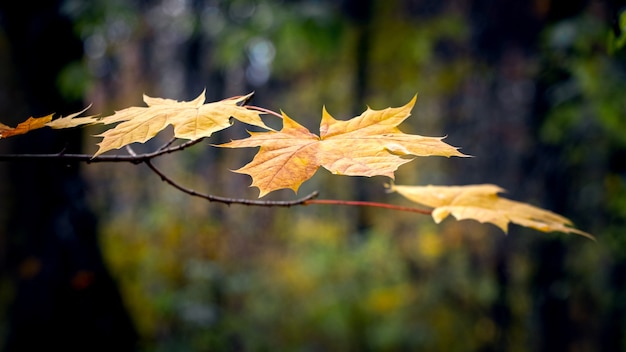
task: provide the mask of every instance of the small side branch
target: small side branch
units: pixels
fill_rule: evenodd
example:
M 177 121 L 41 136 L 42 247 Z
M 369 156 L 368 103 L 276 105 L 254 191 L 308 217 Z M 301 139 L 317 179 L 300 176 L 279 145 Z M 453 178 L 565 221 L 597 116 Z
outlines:
M 287 201 L 255 200 L 224 197 L 200 193 L 185 187 L 177 183 L 166 175 L 152 163 L 150 159 L 144 161 L 145 164 L 166 183 L 178 190 L 189 195 L 197 197 L 213 202 L 223 203 L 228 205 L 235 204 L 254 206 L 277 207 L 288 207 L 300 205 L 306 205 L 306 202 L 311 200 L 318 196 L 318 191 L 314 192 L 304 197 L 298 199 Z
M 331 205 L 364 206 L 374 207 L 402 211 L 417 213 L 427 215 L 431 215 L 433 211 L 422 209 L 395 205 L 383 203 L 363 201 L 334 200 L 330 199 L 315 199 L 318 195 L 317 191 L 298 199 L 287 201 L 256 200 L 222 197 L 200 193 L 192 189 L 187 188 L 179 184 L 170 178 L 154 165 L 150 159 L 143 162 L 165 182 L 176 189 L 186 194 L 204 199 L 213 202 L 223 203 L 228 205 L 235 204 L 239 204 L 252 206 L 279 207 L 288 207 L 302 205 L 322 204 Z M 132 149 L 128 151 L 132 153 Z

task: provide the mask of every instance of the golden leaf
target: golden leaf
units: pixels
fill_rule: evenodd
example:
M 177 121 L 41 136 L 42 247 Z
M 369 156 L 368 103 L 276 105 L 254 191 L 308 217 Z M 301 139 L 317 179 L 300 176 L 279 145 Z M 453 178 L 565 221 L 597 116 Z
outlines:
M 457 220 L 472 219 L 483 223 L 488 222 L 494 224 L 506 233 L 510 222 L 545 232 L 557 231 L 567 233 L 574 233 L 594 240 L 592 235 L 572 227 L 572 222 L 568 219 L 555 213 L 524 203 L 498 197 L 498 193 L 505 192 L 501 187 L 489 184 L 454 186 L 409 186 L 391 185 L 389 190 L 397 192 L 412 201 L 434 208 L 432 215 L 435 222 L 439 223 L 451 213 Z
M 67 116 L 58 118 L 46 123 L 46 126 L 55 129 L 60 129 L 71 128 L 83 125 L 98 123 L 97 115 L 88 116 L 84 117 L 76 117 L 83 113 L 91 107 L 90 105 L 81 111 Z
M 131 107 L 116 112 L 112 115 L 102 118 L 98 122 L 105 124 L 120 123 L 116 126 L 104 132 L 98 136 L 103 138 L 94 157 L 109 150 L 118 149 L 126 145 L 137 142 L 142 143 L 146 142 L 169 125 L 174 126 L 174 136 L 178 138 L 193 140 L 209 136 L 213 133 L 231 126 L 230 118 L 232 117 L 242 122 L 272 130 L 263 123 L 259 113 L 238 105 L 238 104 L 247 100 L 252 94 L 244 96 L 205 104 L 205 95 L 204 90 L 195 100 L 179 102 L 175 100 L 149 97 L 144 95 L 144 101 L 148 107 Z
M 398 108 L 389 108 L 382 110 L 367 109 L 363 114 L 346 121 L 335 120 L 324 108 L 320 129 L 320 136 L 315 135 L 283 113 L 283 128 L 279 131 L 250 133 L 250 137 L 219 145 L 227 148 L 262 147 L 250 163 L 234 172 L 251 175 L 253 180 L 252 186 L 259 188 L 261 197 L 276 189 L 289 188 L 297 192 L 300 185 L 311 177 L 321 165 L 334 174 L 354 176 L 375 176 L 380 175 L 394 178 L 394 172 L 399 166 L 412 160 L 417 156 L 466 156 L 453 147 L 441 141 L 444 137 L 427 137 L 405 134 L 396 127 L 409 116 L 416 100 L 416 96 L 407 104 Z
M 0 123 L 0 138 L 7 138 L 13 136 L 27 133 L 33 130 L 45 127 L 48 122 L 51 121 L 53 114 L 51 114 L 46 116 L 37 118 L 31 117 L 24 121 L 20 123 L 14 128 Z

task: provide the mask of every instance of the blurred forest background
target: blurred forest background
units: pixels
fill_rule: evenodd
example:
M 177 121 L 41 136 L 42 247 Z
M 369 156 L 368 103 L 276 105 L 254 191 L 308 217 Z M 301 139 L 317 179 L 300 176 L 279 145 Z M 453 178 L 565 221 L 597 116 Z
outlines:
M 318 131 L 322 107 L 343 120 L 372 108 L 404 105 L 418 91 L 419 99 L 403 131 L 430 136 L 448 135 L 447 141 L 475 159 L 422 158 L 399 168 L 397 184 L 446 184 L 494 183 L 508 189 L 507 197 L 547 208 L 571 218 L 579 228 L 597 235 L 597 244 L 576 235 L 548 234 L 512 226 L 507 237 L 492 225 L 448 220 L 436 226 L 428 216 L 384 210 L 320 205 L 285 209 L 221 205 L 195 199 L 170 188 L 144 165 L 5 162 L 0 167 L 0 342 L 7 352 L 38 349 L 144 351 L 402 351 L 626 351 L 626 55 L 619 23 L 620 1 L 512 0 L 231 0 L 34 0 L 27 3 L 4 1 L 0 6 L 0 120 L 12 126 L 30 116 L 73 113 L 92 103 L 90 112 L 106 114 L 142 102 L 142 94 L 189 101 L 206 89 L 208 101 L 256 91 L 253 104 L 283 111 L 313 131 Z M 248 176 L 229 172 L 247 163 L 256 150 L 221 150 L 208 145 L 246 136 L 244 125 L 238 124 L 185 151 L 156 161 L 172 178 L 197 191 L 232 197 L 256 198 Z M 41 130 L 0 142 L 0 153 L 95 152 L 97 127 L 67 131 Z M 384 178 L 332 177 L 322 170 L 299 191 L 301 195 L 317 189 L 323 198 L 381 201 L 409 205 L 398 196 L 384 193 Z M 170 138 L 166 135 L 135 150 L 149 151 Z M 293 191 L 271 193 L 268 199 L 293 199 Z

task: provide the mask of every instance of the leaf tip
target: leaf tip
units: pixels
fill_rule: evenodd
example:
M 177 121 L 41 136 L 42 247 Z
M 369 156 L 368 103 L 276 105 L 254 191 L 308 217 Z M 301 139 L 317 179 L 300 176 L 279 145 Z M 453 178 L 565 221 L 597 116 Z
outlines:
M 584 231 L 573 228 L 568 228 L 571 233 L 577 234 L 588 239 L 592 240 L 592 241 L 597 243 L 596 237 L 591 234 Z
M 249 93 L 248 94 L 243 96 L 240 101 L 240 106 L 244 106 L 248 104 L 251 101 L 255 94 L 255 91 L 253 91 Z

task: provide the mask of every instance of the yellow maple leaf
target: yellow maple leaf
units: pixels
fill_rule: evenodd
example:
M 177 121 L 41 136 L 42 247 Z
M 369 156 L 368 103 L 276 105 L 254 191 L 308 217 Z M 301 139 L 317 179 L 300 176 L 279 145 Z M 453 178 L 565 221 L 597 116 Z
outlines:
M 405 134 L 396 127 L 409 116 L 416 100 L 415 95 L 412 100 L 402 107 L 379 110 L 367 109 L 363 114 L 346 121 L 335 120 L 324 108 L 320 129 L 320 136 L 315 135 L 283 113 L 283 127 L 280 131 L 260 132 L 251 132 L 248 138 L 229 142 L 218 146 L 227 148 L 261 147 L 258 153 L 250 163 L 239 169 L 233 171 L 250 175 L 253 180 L 252 186 L 259 188 L 261 197 L 276 189 L 289 188 L 297 192 L 300 185 L 311 177 L 321 165 L 334 174 L 354 176 L 373 176 L 380 175 L 394 178 L 394 172 L 399 166 L 412 160 L 417 156 L 466 156 L 453 147 L 443 142 L 443 137 L 429 137 Z
M 24 121 L 20 123 L 14 128 L 0 123 L 0 138 L 7 138 L 13 136 L 27 133 L 33 130 L 45 127 L 48 122 L 51 121 L 53 114 L 51 114 L 46 116 L 37 118 L 31 117 Z
M 243 96 L 205 104 L 205 95 L 204 90 L 195 100 L 179 102 L 171 99 L 155 98 L 144 95 L 144 101 L 148 107 L 130 107 L 116 112 L 112 115 L 102 118 L 98 122 L 104 124 L 120 123 L 116 126 L 96 136 L 103 137 L 95 156 L 113 149 L 118 149 L 126 145 L 137 142 L 142 143 L 146 142 L 169 125 L 174 126 L 174 136 L 177 138 L 193 140 L 209 136 L 213 133 L 231 126 L 230 118 L 232 117 L 242 122 L 272 130 L 263 123 L 259 113 L 238 105 L 250 98 L 251 94 Z
M 435 222 L 439 223 L 451 213 L 457 220 L 472 219 L 483 223 L 488 222 L 494 224 L 506 233 L 510 222 L 545 232 L 557 231 L 567 233 L 574 233 L 594 240 L 592 235 L 572 227 L 572 222 L 568 219 L 555 213 L 524 203 L 498 197 L 498 193 L 504 192 L 503 188 L 490 184 L 482 184 L 480 185 L 454 186 L 409 186 L 391 185 L 389 190 L 397 192 L 412 201 L 434 208 L 432 216 Z
M 71 128 L 83 125 L 92 124 L 99 122 L 95 115 L 82 117 L 76 117 L 83 113 L 91 107 L 91 104 L 83 110 L 79 112 L 71 114 L 65 117 L 58 118 L 46 123 L 45 126 L 55 129 L 60 129 Z

